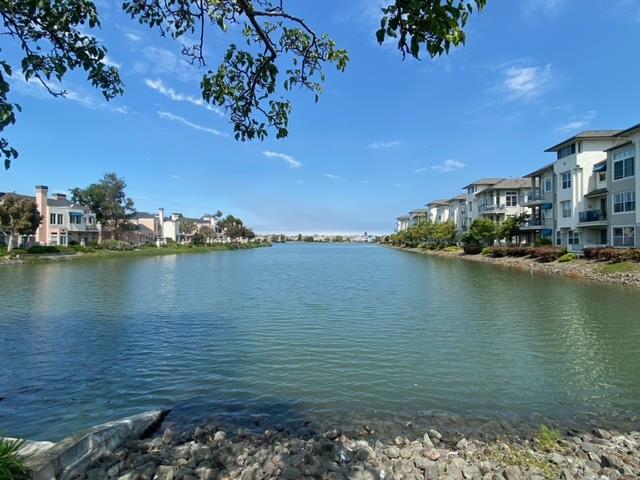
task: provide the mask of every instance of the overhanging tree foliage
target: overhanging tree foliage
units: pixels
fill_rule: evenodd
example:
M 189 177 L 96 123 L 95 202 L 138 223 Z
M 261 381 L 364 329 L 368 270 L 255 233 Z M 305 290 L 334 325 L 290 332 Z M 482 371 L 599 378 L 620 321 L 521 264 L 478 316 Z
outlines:
M 277 138 L 286 138 L 292 106 L 287 94 L 295 88 L 312 92 L 317 102 L 325 79 L 323 67 L 329 63 L 344 71 L 349 59 L 347 51 L 338 48 L 328 34 L 319 34 L 303 19 L 285 6 L 286 0 L 125 0 L 121 8 L 134 19 L 185 44 L 181 52 L 203 70 L 201 89 L 203 99 L 226 110 L 238 140 L 264 139 L 273 129 Z M 69 70 L 82 69 L 88 73 L 88 80 L 109 100 L 123 93 L 123 86 L 116 68 L 105 63 L 106 48 L 94 37 L 81 31 L 82 27 L 100 28 L 96 7 L 91 0 L 0 0 L 1 34 L 16 41 L 23 55 L 20 67 L 26 80 L 39 82 L 53 96 L 63 96 L 65 92 L 55 86 Z M 402 54 L 419 58 L 423 47 L 431 58 L 448 53 L 451 47 L 463 44 L 466 38 L 464 30 L 470 15 L 486 6 L 486 0 L 388 0 L 389 4 L 381 10 L 381 27 L 375 35 L 381 44 L 389 37 L 397 39 L 397 45 Z M 231 42 L 223 55 L 216 51 L 216 58 L 222 58 L 216 69 L 208 69 L 205 41 L 211 28 L 227 32 L 231 25 L 239 25 L 242 31 L 243 46 Z M 10 85 L 7 79 L 14 74 L 9 62 L 0 57 L 0 132 L 16 121 L 15 112 L 21 108 L 9 100 Z M 0 155 L 8 168 L 19 152 L 4 138 L 0 138 Z

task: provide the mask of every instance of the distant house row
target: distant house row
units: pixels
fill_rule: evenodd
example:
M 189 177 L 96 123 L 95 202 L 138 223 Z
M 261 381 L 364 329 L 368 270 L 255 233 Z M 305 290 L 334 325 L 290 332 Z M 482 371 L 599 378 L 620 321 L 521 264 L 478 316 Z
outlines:
M 640 181 L 635 180 L 640 150 L 640 124 L 624 130 L 585 131 L 545 150 L 555 155 L 554 161 L 520 178 L 482 178 L 463 187 L 467 192 L 450 199 L 436 200 L 397 218 L 396 231 L 403 231 L 423 221 L 438 223 L 453 221 L 461 235 L 466 232 L 476 219 L 483 218 L 499 223 L 506 218 L 527 214 L 527 218 L 521 225 L 523 236 L 529 244 L 545 238 L 572 251 L 579 251 L 587 247 L 609 246 L 626 248 L 640 246 L 640 212 L 636 207 L 636 198 L 640 193 Z
M 85 245 L 113 237 L 112 233 L 97 222 L 95 213 L 84 207 L 69 200 L 65 194 L 57 193 L 49 197 L 47 185 L 36 185 L 34 196 L 0 192 L 0 204 L 6 195 L 16 196 L 33 200 L 43 219 L 35 234 L 31 237 L 17 239 L 20 244 L 58 245 L 65 246 L 72 244 Z M 197 219 L 187 218 L 178 213 L 173 213 L 169 216 L 165 216 L 164 209 L 160 208 L 157 214 L 142 212 L 136 212 L 128 221 L 126 228 L 119 232 L 119 238 L 135 245 L 150 243 L 162 244 L 171 241 L 186 244 L 194 233 L 203 231 L 204 227 L 210 228 L 210 241 L 223 242 L 228 240 L 218 225 L 218 217 L 206 215 Z M 195 227 L 191 232 L 184 232 L 182 227 L 187 221 Z M 0 232 L 0 243 L 6 243 L 4 235 Z

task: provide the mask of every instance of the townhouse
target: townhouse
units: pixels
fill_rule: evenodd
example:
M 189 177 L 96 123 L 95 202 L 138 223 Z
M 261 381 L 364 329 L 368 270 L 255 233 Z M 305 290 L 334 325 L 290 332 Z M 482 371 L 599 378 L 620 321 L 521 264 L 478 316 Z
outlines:
M 585 248 L 610 246 L 618 248 L 640 247 L 640 211 L 636 206 L 636 199 L 640 194 L 640 183 L 636 179 L 640 154 L 640 123 L 625 130 L 590 130 L 579 133 L 545 150 L 555 155 L 554 161 L 520 178 L 482 178 L 464 187 L 467 193 L 448 200 L 437 200 L 427 204 L 428 221 L 436 223 L 454 221 L 460 235 L 481 217 L 499 223 L 509 217 L 528 214 L 521 227 L 525 242 L 533 244 L 542 240 L 578 252 Z M 411 226 L 405 215 L 397 219 L 397 230 L 401 231 Z
M 97 223 L 95 214 L 86 208 L 70 201 L 65 194 L 57 193 L 49 197 L 48 187 L 44 185 L 36 185 L 34 196 L 11 193 L 0 193 L 0 203 L 5 196 L 10 195 L 26 198 L 34 202 L 42 217 L 42 222 L 33 236 L 18 239 L 20 245 L 25 246 L 37 243 L 41 245 L 59 245 L 66 246 L 70 244 L 77 244 L 82 245 L 99 241 L 99 227 Z
M 409 212 L 409 226 L 412 227 L 416 226 L 421 223 L 428 221 L 429 210 L 425 208 L 419 208 Z
M 395 231 L 397 232 L 401 232 L 409 229 L 410 227 L 410 222 L 411 216 L 409 215 L 402 215 L 396 218 L 396 226 Z
M 444 223 L 449 221 L 450 210 L 448 201 L 443 199 L 438 199 L 440 200 L 435 200 L 426 204 L 428 214 L 427 221 L 434 223 Z

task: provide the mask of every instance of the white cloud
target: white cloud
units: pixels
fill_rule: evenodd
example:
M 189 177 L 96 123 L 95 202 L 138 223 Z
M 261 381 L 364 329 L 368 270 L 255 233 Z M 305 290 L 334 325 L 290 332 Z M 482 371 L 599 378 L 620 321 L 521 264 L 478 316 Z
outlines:
M 464 168 L 465 164 L 457 160 L 449 159 L 440 164 L 431 166 L 430 169 L 441 172 L 447 173 L 460 170 Z M 423 173 L 427 171 L 426 166 L 415 171 L 418 173 Z
M 523 5 L 525 14 L 530 14 L 541 13 L 549 15 L 555 14 L 559 12 L 568 2 L 568 0 L 526 0 Z
M 404 143 L 396 140 L 392 140 L 394 141 L 378 142 L 374 142 L 368 145 L 368 148 L 373 149 L 386 149 L 395 147 L 399 147 L 404 145 Z
M 555 133 L 559 133 L 576 132 L 582 130 L 588 126 L 597 116 L 597 111 L 593 110 L 589 110 L 585 115 L 579 117 L 575 117 L 571 118 L 568 122 L 562 125 L 555 129 Z
M 193 96 L 180 93 L 170 87 L 166 86 L 162 80 L 158 79 L 154 80 L 150 79 L 145 79 L 145 84 L 150 88 L 158 92 L 174 101 L 191 103 L 196 106 L 205 108 L 210 111 L 214 112 L 220 116 L 224 116 L 223 110 L 212 106 L 206 102 L 202 98 L 198 98 Z
M 196 130 L 205 132 L 217 136 L 228 137 L 229 135 L 212 128 L 202 126 L 189 121 L 179 116 L 163 111 L 158 111 L 157 113 L 159 117 L 181 123 L 191 128 Z
M 184 59 L 168 50 L 152 46 L 148 46 L 142 49 L 142 56 L 147 62 L 138 61 L 133 64 L 133 69 L 136 73 L 143 74 L 171 75 L 172 77 L 181 81 L 192 82 L 196 82 L 202 79 L 201 73 L 192 65 Z
M 333 180 L 338 181 L 345 182 L 346 180 L 345 178 L 332 174 L 324 174 L 325 177 Z
M 109 66 L 113 66 L 117 68 L 121 68 L 122 64 L 116 62 L 107 55 L 106 54 L 102 62 Z
M 298 168 L 302 166 L 302 163 L 294 158 L 294 157 L 286 154 L 269 151 L 263 151 L 262 154 L 268 158 L 276 158 L 284 160 L 291 168 Z
M 536 66 L 518 61 L 518 62 L 503 65 L 500 73 L 502 78 L 497 86 L 493 90 L 498 92 L 506 97 L 506 100 L 523 101 L 532 101 L 539 97 L 552 87 L 554 79 L 554 73 L 551 65 L 540 66 Z
M 175 180 L 182 180 L 182 177 L 177 175 L 170 175 L 170 179 L 171 178 Z
M 142 40 L 142 38 L 141 36 L 131 32 L 125 32 L 123 35 L 126 39 L 133 42 L 137 42 Z
M 78 90 L 66 88 L 58 82 L 54 81 L 47 81 L 47 83 L 52 90 L 66 92 L 62 98 L 77 103 L 86 109 L 109 111 L 124 114 L 130 113 L 128 107 L 124 106 L 117 106 L 93 95 L 88 94 Z M 52 100 L 57 98 L 50 95 L 42 83 L 33 77 L 27 82 L 22 75 L 15 75 L 12 82 L 17 91 L 32 97 L 45 100 Z

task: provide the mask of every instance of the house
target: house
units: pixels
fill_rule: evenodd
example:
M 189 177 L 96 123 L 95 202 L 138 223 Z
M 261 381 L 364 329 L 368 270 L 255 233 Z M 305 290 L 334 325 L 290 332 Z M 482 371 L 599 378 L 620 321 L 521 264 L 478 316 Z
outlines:
M 96 215 L 88 209 L 67 199 L 65 194 L 57 193 L 49 197 L 48 192 L 48 186 L 39 185 L 35 186 L 35 196 L 17 195 L 35 202 L 38 210 L 43 218 L 41 223 L 33 237 L 20 239 L 20 244 L 61 245 L 78 244 L 83 245 L 99 241 L 99 227 L 96 221 Z M 9 194 L 0 194 L 0 203 L 3 197 Z
M 556 201 L 554 206 L 556 222 L 555 243 L 572 251 L 580 251 L 586 246 L 594 246 L 607 245 L 608 217 L 606 213 L 608 209 L 607 194 L 601 190 L 607 185 L 606 168 L 607 150 L 616 145 L 619 130 L 593 130 L 582 132 L 547 149 L 546 152 L 555 153 L 554 172 L 556 179 Z
M 478 193 L 476 194 L 477 206 L 478 204 L 477 214 L 478 218 L 488 219 L 496 223 L 500 223 L 507 218 L 518 216 L 529 211 L 523 204 L 525 193 L 531 189 L 531 178 L 517 178 L 513 179 L 505 178 L 492 185 L 488 185 Z
M 537 170 L 528 174 L 523 177 L 531 180 L 531 188 L 526 194 L 523 205 L 530 210 L 530 217 L 520 226 L 524 236 L 529 244 L 533 244 L 539 241 L 546 240 L 552 242 L 555 229 L 556 221 L 555 210 L 554 206 L 556 202 L 556 179 L 554 171 L 554 162 L 544 166 Z
M 448 201 L 443 199 L 439 199 L 430 202 L 426 204 L 428 211 L 428 221 L 435 223 L 444 223 L 449 221 L 449 216 L 450 214 Z

